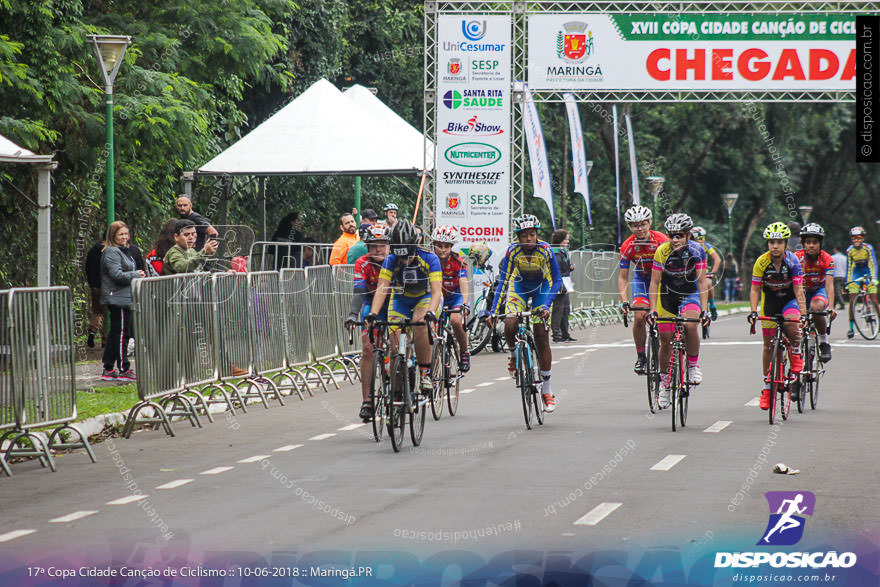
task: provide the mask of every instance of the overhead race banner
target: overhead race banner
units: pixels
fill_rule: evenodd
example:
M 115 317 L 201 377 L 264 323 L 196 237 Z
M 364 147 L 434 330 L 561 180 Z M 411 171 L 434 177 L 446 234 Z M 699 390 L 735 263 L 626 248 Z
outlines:
M 493 250 L 493 264 L 497 265 L 498 255 L 503 255 L 509 243 L 510 179 L 511 20 L 509 16 L 466 15 L 442 15 L 438 18 L 437 131 L 435 142 L 437 147 L 435 208 L 436 224 L 454 226 L 461 233 L 463 249 L 478 241 L 486 241 Z
M 572 166 L 574 182 L 573 192 L 581 195 L 584 199 L 586 212 L 589 224 L 592 225 L 588 177 L 583 132 L 576 99 L 571 93 L 563 96 L 565 103 L 569 122 L 572 157 Z
M 523 101 L 522 105 L 523 125 L 530 158 L 530 165 L 533 184 L 533 196 L 544 200 L 548 207 L 554 231 L 556 227 L 551 180 L 545 142 L 537 108 L 528 87 L 524 85 L 523 92 Z
M 855 14 L 771 14 L 767 13 L 671 14 L 533 14 L 528 17 L 528 84 L 533 89 L 608 90 L 738 90 L 742 91 L 791 90 L 810 91 L 833 90 L 855 91 L 856 58 Z

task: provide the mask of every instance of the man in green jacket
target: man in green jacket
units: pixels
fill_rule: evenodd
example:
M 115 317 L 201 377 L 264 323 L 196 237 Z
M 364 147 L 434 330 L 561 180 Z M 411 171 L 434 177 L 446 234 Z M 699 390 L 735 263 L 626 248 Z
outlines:
M 217 241 L 212 239 L 207 240 L 201 251 L 196 251 L 194 247 L 197 237 L 196 226 L 194 222 L 185 219 L 178 221 L 175 226 L 174 239 L 176 244 L 168 250 L 164 258 L 163 275 L 170 275 L 193 272 L 201 269 L 207 257 L 213 254 L 217 249 Z

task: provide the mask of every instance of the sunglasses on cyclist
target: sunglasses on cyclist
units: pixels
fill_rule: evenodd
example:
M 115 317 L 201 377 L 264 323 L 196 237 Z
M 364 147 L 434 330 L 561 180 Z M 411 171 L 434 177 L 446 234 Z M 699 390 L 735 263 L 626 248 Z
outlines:
M 673 240 L 678 239 L 682 239 L 686 238 L 687 234 L 688 233 L 683 233 L 677 232 L 675 233 L 671 233 L 669 234 L 669 238 Z

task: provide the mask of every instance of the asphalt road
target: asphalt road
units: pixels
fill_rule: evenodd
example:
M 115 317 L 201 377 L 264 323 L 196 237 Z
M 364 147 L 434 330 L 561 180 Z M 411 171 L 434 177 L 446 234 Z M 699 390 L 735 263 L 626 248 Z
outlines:
M 816 512 L 809 524 L 812 536 L 877 535 L 877 457 L 880 441 L 877 431 L 880 344 L 834 337 L 834 356 L 822 387 L 819 410 L 793 414 L 788 422 L 773 428 L 755 402 L 761 386 L 759 337 L 749 336 L 743 315 L 734 315 L 713 325 L 713 337 L 702 349 L 703 384 L 693 393 L 686 429 L 671 432 L 669 409 L 652 416 L 648 411 L 643 379 L 632 374 L 634 355 L 627 329 L 611 326 L 576 332 L 579 342 L 554 346 L 553 385 L 560 403 L 541 428 L 525 430 L 519 397 L 500 354 L 479 354 L 464 382 L 459 415 L 427 422 L 422 446 L 394 454 L 388 441 L 374 443 L 368 426 L 358 426 L 359 391 L 353 386 L 267 410 L 254 405 L 246 415 L 223 417 L 199 430 L 177 422 L 175 439 L 155 430 L 96 445 L 97 465 L 78 453 L 58 457 L 58 473 L 42 470 L 36 462 L 16 465 L 14 477 L 0 479 L 0 561 L 32 564 L 55 556 L 73 560 L 146 560 L 222 553 L 227 558 L 256 553 L 380 550 L 427 555 L 451 550 L 488 555 L 513 549 L 570 550 L 674 548 L 691 556 L 733 543 L 754 545 L 767 524 L 768 506 L 763 493 L 774 490 L 809 490 L 817 496 Z M 797 476 L 773 474 L 772 468 L 779 461 L 801 471 Z

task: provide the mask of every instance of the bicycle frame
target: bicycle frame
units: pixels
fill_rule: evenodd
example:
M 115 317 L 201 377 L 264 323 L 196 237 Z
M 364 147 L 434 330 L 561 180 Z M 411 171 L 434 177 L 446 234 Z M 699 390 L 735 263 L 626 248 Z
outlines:
M 701 323 L 700 318 L 687 318 L 679 314 L 673 317 L 656 317 L 656 322 L 673 323 L 675 327 L 670 345 L 671 351 L 668 368 L 670 392 L 670 401 L 672 424 L 672 430 L 676 432 L 676 415 L 682 428 L 686 425 L 690 384 L 686 377 L 687 369 L 686 361 L 687 353 L 687 347 L 685 339 L 685 323 Z
M 758 321 L 774 321 L 776 325 L 774 335 L 771 339 L 771 358 L 765 378 L 770 383 L 771 397 L 771 402 L 768 410 L 769 424 L 774 425 L 777 404 L 777 400 L 783 401 L 780 412 L 784 421 L 788 418 L 791 398 L 790 383 L 794 380 L 789 373 L 783 373 L 786 357 L 790 367 L 790 359 L 792 352 L 792 346 L 784 331 L 784 323 L 800 324 L 800 320 L 785 319 L 781 314 L 776 316 L 758 316 L 750 329 L 751 334 L 755 333 Z M 786 354 L 782 354 L 783 350 Z

